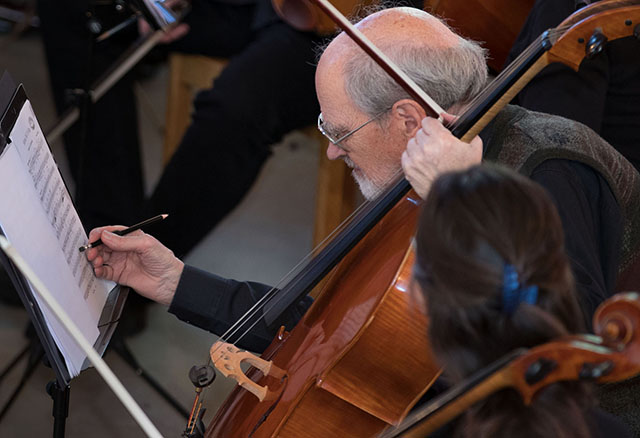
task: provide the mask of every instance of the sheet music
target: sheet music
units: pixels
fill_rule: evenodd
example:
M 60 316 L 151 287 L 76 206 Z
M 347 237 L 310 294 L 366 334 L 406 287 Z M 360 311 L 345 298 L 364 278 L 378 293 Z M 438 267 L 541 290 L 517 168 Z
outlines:
M 109 291 L 115 284 L 95 278 L 90 265 L 78 248 L 87 242 L 87 237 L 33 111 L 30 102 L 26 101 L 10 135 L 11 143 L 7 145 L 0 159 L 0 196 L 1 226 L 9 241 L 22 255 L 71 316 L 92 345 L 99 335 L 97 325 Z M 39 298 L 34 292 L 53 337 L 64 357 L 71 376 L 78 375 L 86 356 Z

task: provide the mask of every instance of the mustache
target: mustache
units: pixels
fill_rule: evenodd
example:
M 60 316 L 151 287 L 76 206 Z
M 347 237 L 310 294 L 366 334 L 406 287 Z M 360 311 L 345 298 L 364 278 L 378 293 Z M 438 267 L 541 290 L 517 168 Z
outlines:
M 356 166 L 354 162 L 348 157 L 343 157 L 343 160 L 348 167 L 354 169 Z

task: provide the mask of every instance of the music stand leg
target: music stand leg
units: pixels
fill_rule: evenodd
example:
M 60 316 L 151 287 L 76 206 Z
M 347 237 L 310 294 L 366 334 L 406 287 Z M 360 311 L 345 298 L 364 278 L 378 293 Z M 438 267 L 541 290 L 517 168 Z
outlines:
M 61 389 L 58 384 L 57 380 L 53 380 L 47 384 L 46 390 L 53 400 L 53 409 L 52 414 L 54 418 L 53 438 L 63 438 L 65 434 L 65 427 L 66 419 L 68 416 L 69 409 L 70 387 L 68 386 Z
M 0 411 L 0 421 L 2 421 L 17 397 L 24 387 L 28 380 L 35 370 L 43 356 L 44 352 L 38 340 L 34 339 L 13 359 L 11 363 L 2 373 L 1 379 L 3 379 L 14 366 L 28 353 L 30 353 L 28 361 L 25 369 L 19 383 L 17 385 L 5 404 Z
M 31 346 L 30 344 L 27 344 L 19 354 L 13 359 L 11 361 L 6 367 L 0 374 L 0 383 L 4 378 L 30 350 Z

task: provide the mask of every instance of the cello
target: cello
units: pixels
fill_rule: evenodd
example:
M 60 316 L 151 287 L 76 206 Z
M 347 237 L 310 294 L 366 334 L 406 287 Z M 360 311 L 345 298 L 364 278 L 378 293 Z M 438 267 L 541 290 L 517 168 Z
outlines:
M 383 433 L 379 438 L 421 438 L 427 436 L 459 415 L 475 403 L 504 388 L 513 388 L 520 394 L 525 405 L 529 405 L 539 392 L 550 384 L 563 381 L 588 381 L 598 383 L 609 383 L 628 379 L 637 375 L 640 369 L 640 293 L 620 293 L 602 303 L 593 316 L 594 335 L 570 335 L 530 349 L 518 349 L 470 376 L 459 384 L 414 412 L 398 426 Z
M 275 321 L 278 313 L 307 292 L 317 279 L 333 269 L 319 298 L 300 322 L 289 334 L 281 330 L 260 360 L 240 356 L 229 344 L 215 344 L 211 350 L 212 361 L 224 372 L 236 376 L 240 384 L 218 412 L 206 434 L 211 437 L 258 437 L 373 436 L 390 425 L 398 424 L 439 373 L 428 352 L 427 321 L 406 293 L 413 258 L 411 240 L 417 217 L 419 200 L 405 180 L 393 184 L 376 202 L 368 204 L 336 238 L 319 253 L 307 269 L 296 276 L 293 282 L 273 294 L 279 299 L 275 308 L 268 308 L 264 314 L 267 321 Z M 451 128 L 453 134 L 466 141 L 474 137 L 486 124 L 534 74 L 551 61 L 558 59 L 577 68 L 586 48 L 591 54 L 604 42 L 594 34 L 605 35 L 610 39 L 631 35 L 635 28 L 629 24 L 640 21 L 638 2 L 609 0 L 579 11 L 560 25 L 561 31 L 550 32 L 538 41 L 476 98 Z M 245 376 L 236 365 L 247 360 L 256 367 Z M 365 51 L 381 61 L 385 59 L 372 47 L 363 42 Z M 346 23 L 339 22 L 350 36 L 359 34 Z M 419 90 L 412 89 L 409 94 L 424 105 Z M 328 13 L 338 17 L 331 5 L 322 3 Z M 332 263 L 338 259 L 342 260 L 334 270 Z M 402 81 L 402 75 L 395 72 L 395 77 Z M 429 114 L 439 114 L 438 110 L 429 110 Z

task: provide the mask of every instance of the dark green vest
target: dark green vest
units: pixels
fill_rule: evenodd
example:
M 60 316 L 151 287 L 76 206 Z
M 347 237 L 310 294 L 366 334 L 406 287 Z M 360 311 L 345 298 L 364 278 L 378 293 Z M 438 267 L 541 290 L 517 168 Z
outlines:
M 497 115 L 491 127 L 491 140 L 485 151 L 485 159 L 506 165 L 527 176 L 531 174 L 536 167 L 546 160 L 553 159 L 567 159 L 588 165 L 604 177 L 612 191 L 622 211 L 624 223 L 619 273 L 624 275 L 639 260 L 640 252 L 640 176 L 632 165 L 610 145 L 589 128 L 579 123 L 560 117 L 529 111 L 519 107 L 509 105 Z M 508 148 L 503 147 L 508 144 Z

